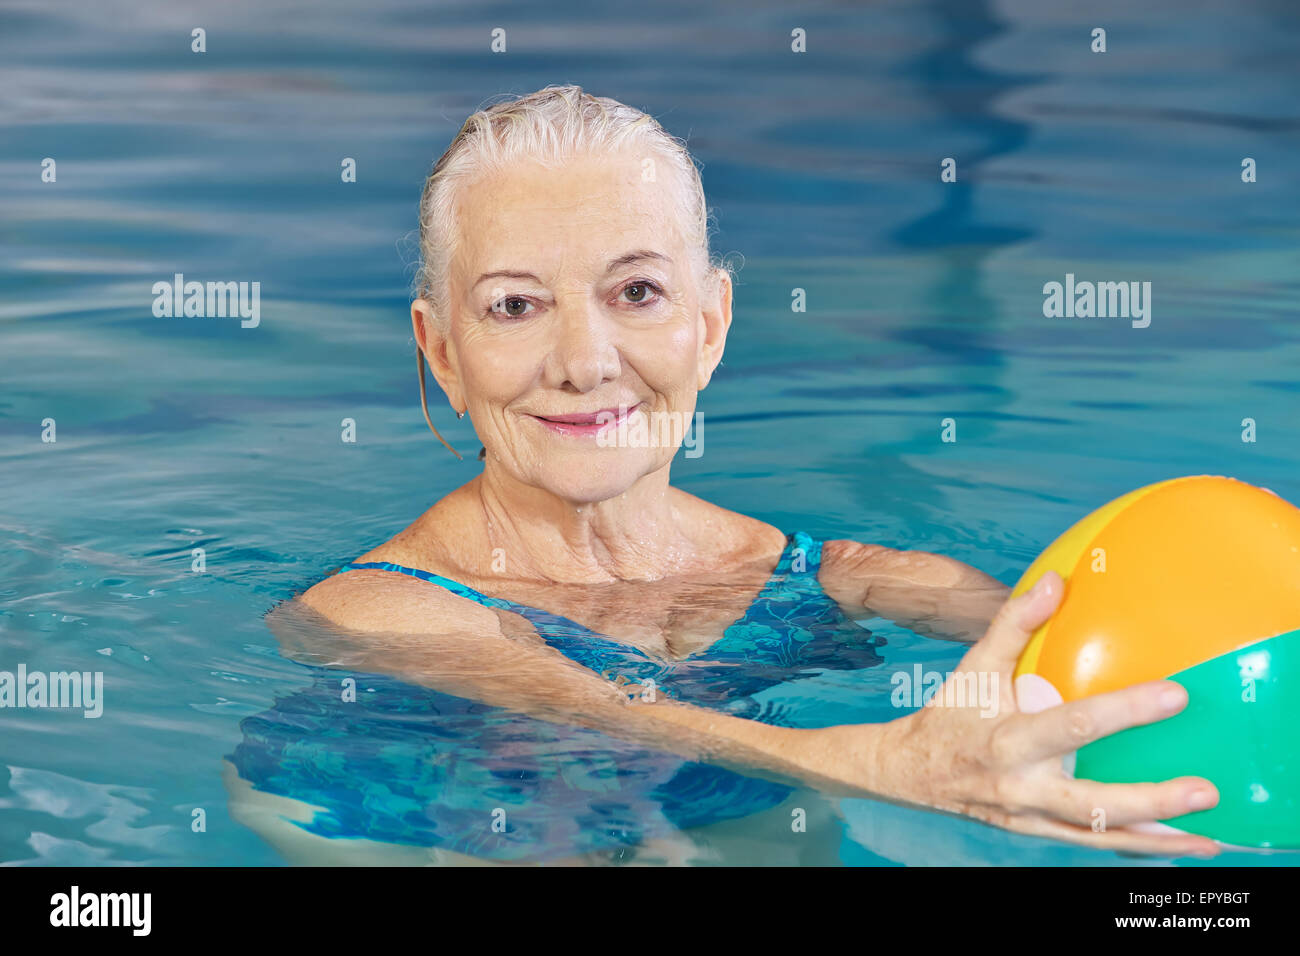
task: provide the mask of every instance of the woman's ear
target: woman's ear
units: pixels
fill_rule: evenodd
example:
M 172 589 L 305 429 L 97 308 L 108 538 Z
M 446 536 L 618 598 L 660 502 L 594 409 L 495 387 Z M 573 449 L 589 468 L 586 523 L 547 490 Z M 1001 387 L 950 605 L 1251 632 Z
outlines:
M 435 314 L 431 303 L 423 298 L 418 298 L 411 304 L 411 315 L 416 343 L 423 353 L 433 376 L 455 410 L 459 411 L 465 408 L 459 375 L 456 367 L 454 345 Z
M 727 270 L 715 268 L 710 271 L 706 285 L 706 295 L 701 304 L 701 321 L 702 333 L 700 338 L 697 388 L 701 390 L 707 386 L 715 369 L 722 359 L 728 333 L 732 320 L 732 282 Z

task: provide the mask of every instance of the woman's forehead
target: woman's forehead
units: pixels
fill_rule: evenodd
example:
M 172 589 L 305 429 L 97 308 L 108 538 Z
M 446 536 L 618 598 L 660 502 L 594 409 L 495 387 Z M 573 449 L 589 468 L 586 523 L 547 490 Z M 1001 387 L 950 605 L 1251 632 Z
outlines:
M 457 272 L 463 273 L 528 268 L 548 263 L 559 269 L 559 263 L 603 268 L 610 260 L 636 250 L 653 250 L 676 262 L 683 257 L 681 229 L 676 221 L 679 209 L 670 185 L 658 177 L 646 178 L 635 154 L 620 154 L 604 159 L 585 159 L 553 168 L 521 163 L 480 179 L 463 190 L 458 207 Z M 671 268 L 671 264 L 660 262 L 660 268 Z

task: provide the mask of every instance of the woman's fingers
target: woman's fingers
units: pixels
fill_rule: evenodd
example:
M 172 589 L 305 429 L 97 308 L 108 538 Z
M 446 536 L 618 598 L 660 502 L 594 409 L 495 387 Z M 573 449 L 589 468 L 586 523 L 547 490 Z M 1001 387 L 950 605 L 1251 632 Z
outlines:
M 1008 706 L 1000 720 L 986 721 L 970 717 L 969 712 L 923 711 L 910 715 L 904 750 L 920 754 L 960 753 L 969 760 L 936 763 L 923 801 L 937 807 L 961 806 L 964 813 L 1003 828 L 1119 852 L 1168 856 L 1213 856 L 1221 849 L 1210 839 L 1190 834 L 1149 832 L 1135 825 L 1173 819 L 1217 805 L 1219 795 L 1211 782 L 1195 776 L 1150 783 L 1114 784 L 1072 779 L 1060 771 L 1059 758 L 1107 735 L 1170 717 L 1187 707 L 1187 692 L 1173 681 L 1155 681 L 1028 714 L 1017 712 L 1014 694 L 1002 695 Z M 1064 581 L 1050 570 L 1027 593 L 1004 603 L 983 639 L 965 656 L 958 670 L 994 673 L 1008 678 L 1034 631 L 1054 613 L 1064 595 Z M 974 738 L 981 738 L 973 752 L 969 745 Z M 984 734 L 971 732 L 986 726 Z
M 995 817 L 986 821 L 1005 828 L 1032 835 L 1056 839 L 1080 845 L 1112 851 L 1169 857 L 1206 856 L 1217 855 L 1221 849 L 1213 840 L 1193 835 L 1144 833 L 1119 827 L 1095 832 L 1089 827 L 1074 826 L 1061 821 L 1039 816 L 1018 817 L 1011 821 Z
M 1176 714 L 1185 708 L 1188 700 L 1186 690 L 1175 682 L 1162 679 L 1062 704 L 1034 714 L 1015 714 L 997 729 L 997 754 L 1004 765 L 1029 763 L 1072 752 L 1093 741 L 1133 726 L 1149 724 Z
M 1047 775 L 1036 781 L 1026 781 L 1025 786 L 1034 792 L 1027 794 L 1030 803 L 1066 822 L 1089 827 L 1099 826 L 1104 829 L 1138 823 L 1168 820 L 1193 812 L 1208 809 L 1218 803 L 1218 794 L 1214 785 L 1204 778 L 1188 776 L 1156 783 L 1112 784 L 1053 775 Z
M 964 670 L 985 670 L 997 673 L 1008 673 L 1013 670 L 1032 633 L 1054 613 L 1064 593 L 1064 583 L 1056 572 L 1048 570 L 1028 592 L 1008 600 L 1002 605 L 985 635 L 969 652 L 962 664 Z
M 996 732 L 995 757 L 1000 766 L 1011 767 L 1048 761 L 1118 731 L 1164 719 L 1182 710 L 1187 704 L 1186 690 L 1173 681 L 1156 681 L 1061 705 L 1033 715 L 1017 714 L 1008 719 Z M 1068 777 L 1053 768 L 1047 772 L 1020 777 L 1017 803 L 1051 814 L 1064 823 L 1105 829 L 1122 828 L 1130 824 L 1169 819 L 1216 806 L 1220 796 L 1211 781 L 1190 775 L 1156 783 L 1111 784 Z

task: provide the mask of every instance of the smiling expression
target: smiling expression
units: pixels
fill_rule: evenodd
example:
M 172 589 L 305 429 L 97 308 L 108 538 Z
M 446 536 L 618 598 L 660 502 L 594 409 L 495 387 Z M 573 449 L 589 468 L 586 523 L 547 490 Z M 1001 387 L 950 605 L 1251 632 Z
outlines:
M 709 273 L 700 252 L 688 246 L 677 221 L 677 204 L 668 184 L 643 181 L 641 154 L 625 152 L 571 159 L 558 169 L 523 162 L 474 181 L 460 192 L 457 203 L 458 241 L 449 272 L 449 329 L 440 334 L 424 299 L 412 306 L 419 338 L 422 324 L 431 368 L 455 408 L 467 408 L 492 467 L 502 468 L 508 477 L 578 503 L 602 501 L 624 493 L 643 477 L 667 468 L 675 447 L 621 447 L 597 438 L 602 430 L 635 423 L 635 416 L 693 416 L 697 397 L 720 360 L 730 319 L 730 280 L 722 273 Z

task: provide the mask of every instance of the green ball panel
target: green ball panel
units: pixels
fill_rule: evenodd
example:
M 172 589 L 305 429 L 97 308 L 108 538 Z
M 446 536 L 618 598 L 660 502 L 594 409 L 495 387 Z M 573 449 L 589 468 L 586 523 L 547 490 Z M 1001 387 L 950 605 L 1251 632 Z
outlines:
M 1190 700 L 1184 712 L 1154 724 L 1127 729 L 1079 749 L 1075 777 L 1114 783 L 1157 782 L 1186 775 L 1205 777 L 1218 787 L 1221 802 L 1214 808 L 1161 821 L 1185 831 L 1241 847 L 1300 848 L 1300 629 L 1256 643 L 1189 668 L 1169 677 L 1186 688 Z

